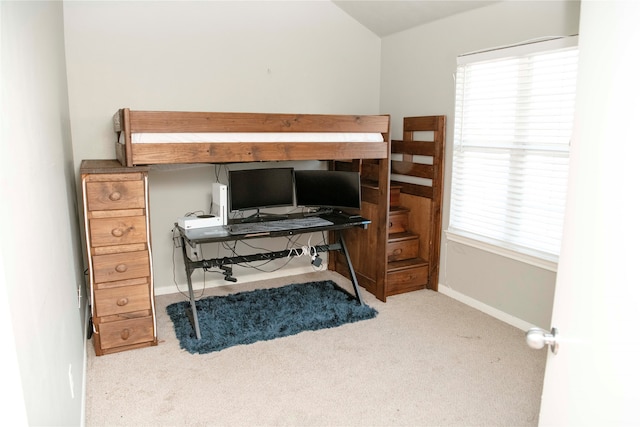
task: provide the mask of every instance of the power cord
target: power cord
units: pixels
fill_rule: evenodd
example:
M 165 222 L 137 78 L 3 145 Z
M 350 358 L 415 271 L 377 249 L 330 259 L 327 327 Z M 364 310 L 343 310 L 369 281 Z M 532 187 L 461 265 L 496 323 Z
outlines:
M 319 256 L 315 247 L 311 243 L 311 235 L 309 235 L 308 243 L 307 246 L 303 246 L 296 248 L 289 248 L 289 258 L 294 257 L 310 256 L 311 262 L 312 266 L 316 267 L 320 267 L 323 261 L 321 257 Z

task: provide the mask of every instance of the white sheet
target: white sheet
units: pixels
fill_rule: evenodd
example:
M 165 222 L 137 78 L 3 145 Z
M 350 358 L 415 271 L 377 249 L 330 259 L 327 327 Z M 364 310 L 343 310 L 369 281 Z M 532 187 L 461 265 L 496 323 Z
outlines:
M 305 132 L 297 133 L 277 133 L 273 132 L 265 133 L 218 133 L 132 133 L 132 143 L 195 143 L 208 142 L 212 143 L 217 142 L 382 142 L 384 137 L 379 133 L 347 133 L 331 132 L 309 133 Z M 124 144 L 124 134 L 121 133 L 119 142 Z

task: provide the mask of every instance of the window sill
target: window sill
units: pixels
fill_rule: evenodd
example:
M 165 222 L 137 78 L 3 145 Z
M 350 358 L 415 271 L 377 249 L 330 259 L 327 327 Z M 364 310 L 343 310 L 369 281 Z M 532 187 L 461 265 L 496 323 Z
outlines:
M 549 256 L 549 258 L 532 254 L 528 254 L 501 246 L 480 240 L 476 236 L 467 235 L 462 232 L 456 231 L 446 230 L 445 234 L 448 241 L 456 242 L 512 259 L 537 267 L 550 271 L 557 272 L 557 258 Z

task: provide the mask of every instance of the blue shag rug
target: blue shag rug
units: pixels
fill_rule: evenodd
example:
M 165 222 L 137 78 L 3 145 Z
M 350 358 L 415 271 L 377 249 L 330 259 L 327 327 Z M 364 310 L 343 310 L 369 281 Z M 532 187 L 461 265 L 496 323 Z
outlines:
M 197 340 L 190 320 L 191 308 L 187 300 L 167 306 L 167 312 L 174 324 L 176 335 L 182 348 L 193 354 L 203 354 L 221 350 L 235 345 L 248 344 L 297 334 L 301 332 L 335 327 L 345 324 L 373 318 L 378 314 L 376 310 L 364 304 L 360 306 L 352 296 L 333 282 L 331 280 L 288 285 L 283 287 L 268 289 L 261 289 L 224 296 L 207 297 L 196 301 L 196 306 L 201 333 L 201 339 Z

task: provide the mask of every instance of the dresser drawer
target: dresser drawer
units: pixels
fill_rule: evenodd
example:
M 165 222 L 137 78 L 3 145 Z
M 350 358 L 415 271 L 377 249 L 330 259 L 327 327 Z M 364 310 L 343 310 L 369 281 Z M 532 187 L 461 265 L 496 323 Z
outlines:
M 100 317 L 136 311 L 151 309 L 149 285 L 145 284 L 144 285 L 124 286 L 106 289 L 96 290 L 95 295 L 96 314 Z
M 124 280 L 133 278 L 150 276 L 149 256 L 147 251 L 130 252 L 111 254 L 93 256 L 94 279 L 96 283 Z
M 97 332 L 100 336 L 100 341 L 102 349 L 106 349 L 135 344 L 154 341 L 153 318 L 150 316 L 104 323 L 97 326 Z
M 90 219 L 90 231 L 91 247 L 119 245 L 137 243 L 143 243 L 147 241 L 146 216 L 132 216 L 130 217 L 121 217 Z
M 109 210 L 139 208 L 145 208 L 145 193 L 144 182 L 140 180 L 134 181 L 120 181 L 88 182 L 86 186 L 87 192 L 87 203 L 89 211 L 102 210 Z

